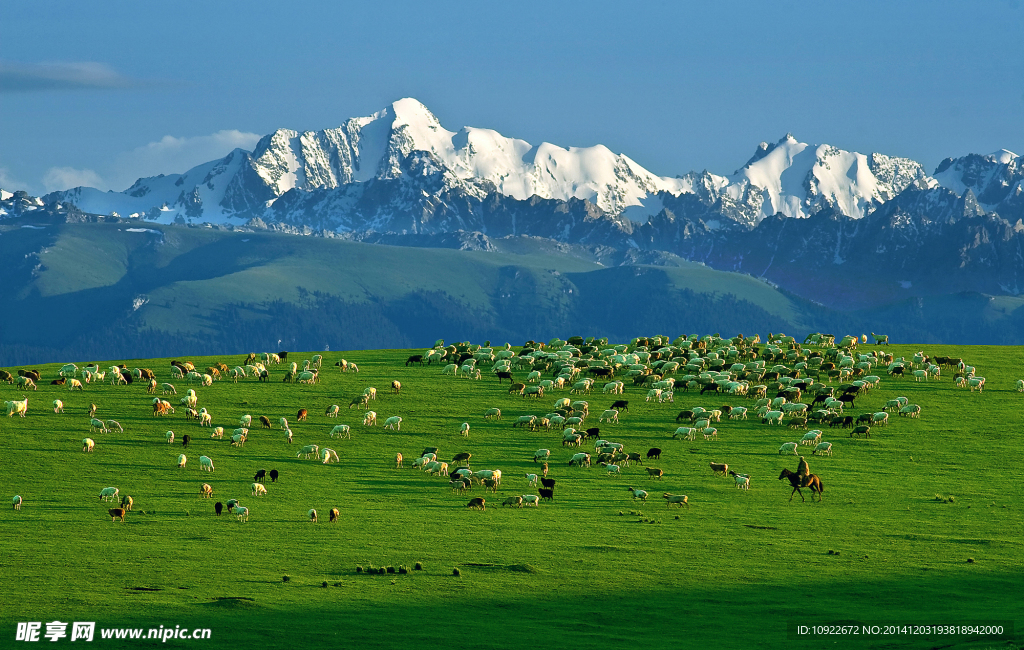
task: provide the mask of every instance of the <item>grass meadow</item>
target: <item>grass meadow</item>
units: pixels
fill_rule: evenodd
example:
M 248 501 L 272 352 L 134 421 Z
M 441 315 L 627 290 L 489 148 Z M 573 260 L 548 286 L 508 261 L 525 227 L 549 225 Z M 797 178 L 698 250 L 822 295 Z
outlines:
M 560 432 L 511 428 L 517 415 L 546 414 L 566 391 L 531 399 L 511 395 L 485 370 L 483 380 L 443 376 L 439 366 L 404 366 L 409 350 L 326 352 L 319 385 L 282 384 L 283 369 L 271 367 L 271 382 L 223 380 L 195 390 L 227 438 L 218 441 L 178 408 L 175 415 L 154 418 L 145 385 L 87 385 L 83 393 L 49 385 L 61 364 L 39 366 L 44 377 L 35 393 L 0 383 L 0 400 L 29 398 L 28 417 L 0 418 L 0 496 L 0 647 L 13 647 L 17 622 L 96 621 L 99 647 L 295 648 L 332 647 L 614 648 L 1020 647 L 1024 642 L 1024 505 L 1021 404 L 1014 382 L 1024 376 L 1019 348 L 928 346 L 926 353 L 962 357 L 987 379 L 983 394 L 954 387 L 951 375 L 928 383 L 886 377 L 848 413 L 876 411 L 897 395 L 923 407 L 920 420 L 893 416 L 867 440 L 826 426 L 822 440 L 834 442 L 833 457 L 805 456 L 825 485 L 824 502 L 789 500 L 789 484 L 776 480 L 782 468 L 796 469 L 797 457 L 778 455 L 779 445 L 803 434 L 756 420 L 720 422 L 718 441 L 671 440 L 677 412 L 688 407 L 751 406 L 750 400 L 676 391 L 675 403 L 646 403 L 646 391 L 627 384 L 625 396 L 590 394 L 591 425 L 632 452 L 660 446 L 663 481 L 649 478 L 643 466 L 624 467 L 620 476 L 568 466 Z M 796 637 L 793 626 L 844 622 L 870 624 L 1015 624 L 1018 629 L 995 641 L 959 636 L 866 635 Z M 470 451 L 472 469 L 502 469 L 504 476 L 497 493 L 452 494 L 447 479 L 393 466 L 396 451 L 409 462 L 428 446 L 437 446 L 442 460 Z M 524 479 L 537 448 L 551 448 L 550 475 L 557 479 L 554 502 L 523 510 L 499 507 L 505 496 L 538 493 Z M 100 640 L 100 628 L 160 627 L 210 628 L 210 640 Z M 125 523 L 111 521 L 98 492 L 111 485 L 135 499 Z M 362 427 L 362 410 L 347 408 L 350 399 L 370 386 L 377 387 L 378 426 Z M 243 413 L 272 419 L 271 431 L 254 426 L 244 447 L 231 447 L 227 439 Z M 328 465 L 295 457 L 305 443 L 334 448 L 342 462 Z M 731 477 L 713 476 L 708 462 L 723 462 L 752 477 L 750 491 L 736 490 Z M 234 498 L 251 510 L 248 523 L 214 514 L 213 502 Z M 597 415 L 619 396 L 631 402 L 619 425 L 596 424 Z M 89 403 L 98 404 L 97 418 L 119 420 L 125 433 L 89 433 Z M 251 497 L 252 476 L 260 468 L 281 473 L 264 497 Z M 171 381 L 169 359 L 107 361 L 154 369 L 160 382 Z M 357 574 L 357 567 L 415 565 L 424 569 L 390 575 Z M 662 492 L 689 495 L 690 509 L 667 509 Z M 235 367 L 245 355 L 189 359 L 200 369 L 220 360 Z M 351 424 L 353 438 L 331 440 L 327 434 L 335 424 Z M 358 364 L 360 373 L 344 373 L 332 364 L 343 358 Z M 290 420 L 295 443 L 288 444 L 278 422 L 283 415 Z M 384 418 L 402 416 L 401 432 L 383 431 Z M 485 512 L 465 508 L 470 496 L 486 496 Z M 647 504 L 632 501 L 627 486 L 648 490 Z M 891 353 L 909 356 L 922 347 L 893 344 Z M 200 472 L 199 455 L 212 457 L 216 472 Z M 502 421 L 483 420 L 489 407 L 502 409 Z M 214 488 L 213 500 L 198 498 L 204 481 Z M 19 512 L 6 505 L 16 493 L 25 499 Z M 323 414 L 331 403 L 342 406 L 337 420 Z M 94 453 L 81 452 L 87 435 L 97 441 Z M 392 379 L 403 383 L 401 395 L 388 393 Z M 308 421 L 294 422 L 298 408 L 309 409 Z M 341 510 L 339 522 L 326 521 L 332 506 Z M 64 400 L 64 414 L 53 413 L 53 399 Z M 306 520 L 309 508 L 319 510 L 319 524 Z M 463 421 L 472 425 L 468 439 L 458 432 Z M 181 452 L 189 457 L 184 470 L 175 466 Z M 187 450 L 179 444 L 184 433 L 194 438 Z M 177 379 L 178 398 L 190 387 Z M 289 362 L 312 356 L 292 352 Z

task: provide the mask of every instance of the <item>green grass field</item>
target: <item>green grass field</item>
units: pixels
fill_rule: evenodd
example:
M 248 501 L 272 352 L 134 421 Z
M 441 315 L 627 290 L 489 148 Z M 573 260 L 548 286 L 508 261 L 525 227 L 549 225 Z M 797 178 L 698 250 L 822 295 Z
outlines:
M 28 416 L 0 419 L 1 497 L 23 496 L 20 513 L 5 504 L 0 523 L 0 647 L 23 647 L 14 641 L 17 622 L 96 621 L 99 647 L 191 646 L 205 648 L 408 647 L 543 648 L 1018 647 L 1023 644 L 1024 535 L 1019 377 L 1024 377 L 1018 348 L 930 346 L 926 353 L 962 357 L 988 379 L 983 394 L 955 388 L 950 375 L 929 383 L 887 378 L 847 413 L 877 411 L 890 398 L 903 395 L 924 408 L 920 420 L 894 416 L 868 440 L 826 428 L 822 439 L 834 443 L 834 456 L 821 458 L 800 447 L 825 486 L 824 502 L 789 500 L 789 485 L 776 480 L 782 468 L 796 469 L 797 457 L 778 455 L 779 445 L 803 434 L 757 421 L 721 421 L 718 441 L 673 441 L 676 413 L 691 406 L 752 405 L 746 399 L 677 392 L 674 404 L 645 403 L 646 390 L 627 385 L 625 396 L 590 394 L 592 425 L 633 452 L 660 446 L 664 480 L 652 480 L 642 466 L 624 467 L 621 476 L 567 466 L 560 432 L 511 428 L 517 415 L 548 413 L 561 391 L 536 400 L 509 395 L 485 369 L 482 381 L 442 376 L 440 366 L 404 366 L 409 351 L 326 352 L 319 385 L 283 384 L 281 367 L 272 367 L 271 383 L 222 381 L 198 390 L 199 402 L 229 434 L 242 414 L 271 417 L 272 431 L 253 426 L 247 444 L 236 449 L 178 413 L 154 418 L 145 386 L 88 385 L 83 393 L 49 385 L 61 364 L 46 366 L 36 393 L 0 383 L 0 400 L 29 398 Z M 1008 640 L 903 635 L 794 638 L 790 628 L 841 621 L 869 624 L 1016 624 Z M 472 452 L 472 469 L 501 469 L 505 475 L 497 494 L 454 495 L 444 479 L 393 466 L 396 451 L 410 461 L 426 446 L 438 446 L 443 461 L 461 451 Z M 551 476 L 558 480 L 554 502 L 520 510 L 499 507 L 505 496 L 537 493 L 522 476 L 537 471 L 533 451 L 551 448 Z M 100 628 L 157 627 L 210 628 L 211 640 L 100 640 Z M 136 501 L 125 523 L 112 523 L 98 493 L 111 485 Z M 349 400 L 370 385 L 377 388 L 378 426 L 365 428 Z M 295 458 L 301 444 L 336 448 L 340 465 Z M 234 498 L 251 509 L 248 523 L 213 513 L 213 502 Z M 736 490 L 732 478 L 711 475 L 711 460 L 752 475 L 750 491 Z M 618 396 L 631 402 L 619 425 L 596 424 L 597 415 Z M 125 433 L 89 433 L 89 403 L 98 404 L 97 417 L 119 420 Z M 259 468 L 281 472 L 264 497 L 251 497 L 252 474 Z M 155 370 L 159 381 L 171 381 L 169 359 L 111 360 Z M 425 568 L 402 575 L 357 574 L 356 566 L 415 565 Z M 667 510 L 662 491 L 689 495 L 691 509 Z M 175 467 L 184 433 L 193 436 L 185 469 Z M 351 424 L 352 440 L 330 440 L 334 424 Z M 201 368 L 217 360 L 236 366 L 243 356 L 189 359 Z M 360 373 L 343 373 L 332 365 L 342 357 L 359 364 Z M 631 501 L 628 485 L 650 491 L 647 504 Z M 486 512 L 466 509 L 469 496 L 486 496 Z M 289 446 L 277 422 L 287 416 L 296 440 Z M 401 415 L 401 432 L 383 431 L 385 417 Z M 215 473 L 199 471 L 202 454 L 214 459 Z M 483 421 L 489 407 L 502 408 L 502 421 Z M 920 347 L 893 345 L 893 354 L 910 356 Z M 212 501 L 197 495 L 204 481 L 215 489 Z M 323 415 L 331 403 L 343 407 L 336 421 Z M 86 435 L 97 441 L 94 453 L 81 452 Z M 388 394 L 392 379 L 402 381 L 401 395 Z M 298 408 L 309 409 L 308 422 L 294 422 Z M 326 522 L 332 506 L 342 512 L 338 523 Z M 53 399 L 64 400 L 65 414 L 53 413 Z M 307 521 L 308 508 L 319 510 L 320 523 Z M 468 439 L 458 433 L 461 422 L 472 424 Z M 178 437 L 172 446 L 163 437 L 168 429 Z M 178 397 L 190 387 L 178 379 Z

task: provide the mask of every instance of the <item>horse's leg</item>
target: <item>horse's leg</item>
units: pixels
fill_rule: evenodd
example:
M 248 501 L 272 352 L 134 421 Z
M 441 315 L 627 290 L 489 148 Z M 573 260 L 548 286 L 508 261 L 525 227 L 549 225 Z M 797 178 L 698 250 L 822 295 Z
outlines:
M 794 486 L 793 490 L 791 493 L 791 497 L 789 501 L 791 502 L 797 491 L 798 493 L 799 489 L 799 488 L 795 486 Z

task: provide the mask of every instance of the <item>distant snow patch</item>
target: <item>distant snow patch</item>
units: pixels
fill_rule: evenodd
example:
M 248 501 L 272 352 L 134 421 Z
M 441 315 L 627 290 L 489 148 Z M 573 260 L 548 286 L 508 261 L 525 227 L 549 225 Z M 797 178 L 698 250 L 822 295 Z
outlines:
M 125 232 L 142 233 L 149 233 L 162 234 L 162 232 L 158 230 L 145 228 L 128 228 Z
M 627 217 L 633 222 L 641 224 L 648 222 L 650 217 L 661 212 L 664 208 L 661 198 L 656 195 L 651 195 L 641 199 L 639 205 L 632 205 L 623 210 L 622 215 Z
M 45 226 L 31 225 L 22 225 L 21 228 L 26 229 L 41 230 L 46 228 Z

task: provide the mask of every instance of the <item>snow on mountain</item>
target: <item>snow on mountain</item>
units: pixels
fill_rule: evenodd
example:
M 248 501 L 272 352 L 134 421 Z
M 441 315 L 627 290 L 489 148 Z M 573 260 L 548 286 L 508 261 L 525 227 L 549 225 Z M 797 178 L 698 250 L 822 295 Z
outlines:
M 465 196 L 479 201 L 494 193 L 520 201 L 536 197 L 560 201 L 587 200 L 605 213 L 641 225 L 666 208 L 665 198 L 691 194 L 714 213 L 715 224 L 750 228 L 773 214 L 806 218 L 826 208 L 859 220 L 912 185 L 922 189 L 942 185 L 961 195 L 969 187 L 984 205 L 991 204 L 981 196 L 1002 200 L 1012 191 L 1022 193 L 1020 157 L 1008 152 L 943 161 L 933 181 L 915 161 L 874 153 L 848 152 L 826 144 L 808 145 L 788 135 L 774 144 L 762 143 L 748 162 L 730 176 L 694 172 L 673 178 L 657 176 L 626 156 L 601 145 L 564 148 L 547 142 L 536 145 L 483 128 L 467 127 L 449 132 L 421 102 L 407 97 L 370 116 L 347 119 L 340 127 L 318 131 L 278 130 L 262 138 L 251 153 L 237 149 L 223 159 L 206 163 L 180 174 L 140 179 L 125 192 L 105 192 L 83 187 L 48 195 L 47 200 L 71 201 L 87 212 L 140 216 L 159 221 L 243 222 L 253 217 L 298 223 L 314 212 L 321 227 L 355 230 L 397 228 L 396 224 L 417 223 L 425 205 L 434 213 L 442 196 Z M 274 207 L 287 194 L 290 199 Z
M 1004 149 L 987 155 L 971 154 L 958 158 L 947 158 L 940 163 L 933 175 L 940 185 L 960 195 L 969 190 L 975 195 L 982 206 L 991 211 L 998 211 L 1003 203 L 1020 203 L 1024 190 L 1024 158 Z
M 909 159 L 892 157 L 876 153 L 868 155 L 845 151 L 826 144 L 814 146 L 799 142 L 792 135 L 788 135 L 775 144 L 761 143 L 751 160 L 731 176 L 724 193 L 734 200 L 740 200 L 749 189 L 759 188 L 763 196 L 760 219 L 778 213 L 791 217 L 807 217 L 827 207 L 854 218 L 861 218 L 901 192 L 912 183 L 925 181 L 926 175 L 921 165 Z

